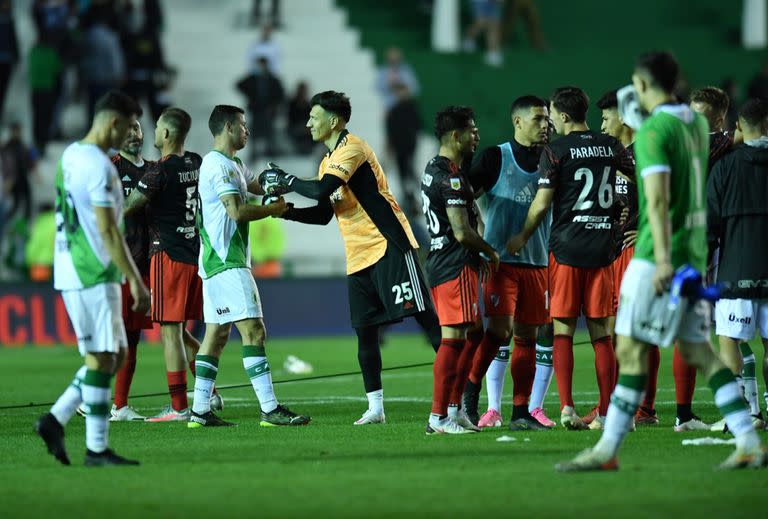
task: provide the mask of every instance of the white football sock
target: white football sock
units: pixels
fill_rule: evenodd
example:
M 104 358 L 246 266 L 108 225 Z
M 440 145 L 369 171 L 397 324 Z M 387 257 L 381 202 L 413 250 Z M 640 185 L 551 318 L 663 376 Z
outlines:
M 50 411 L 61 425 L 64 427 L 75 413 L 78 407 L 82 402 L 82 392 L 81 387 L 86 371 L 86 366 L 82 366 L 77 372 L 73 380 L 63 393 L 57 400 Z
M 501 414 L 501 403 L 507 367 L 509 363 L 510 353 L 510 345 L 500 347 L 495 357 L 491 363 L 486 373 L 486 386 L 488 398 L 488 409 L 493 409 Z
M 532 391 L 529 403 L 529 412 L 542 407 L 552 380 L 553 375 L 552 354 L 553 350 L 551 346 L 547 347 L 536 344 L 536 368 L 535 377 L 533 382 Z
M 366 393 L 369 405 L 368 409 L 375 413 L 380 414 L 384 413 L 383 398 L 383 389 L 372 391 L 373 392 Z

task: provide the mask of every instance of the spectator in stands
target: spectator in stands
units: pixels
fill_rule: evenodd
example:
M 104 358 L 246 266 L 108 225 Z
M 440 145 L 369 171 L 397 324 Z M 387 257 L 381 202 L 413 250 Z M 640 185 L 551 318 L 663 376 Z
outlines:
M 163 110 L 171 104 L 166 92 L 174 75 L 165 62 L 158 21 L 153 18 L 159 10 L 159 6 L 153 6 L 153 2 L 144 2 L 144 11 L 134 14 L 133 4 L 129 2 L 125 6 L 124 19 L 132 19 L 133 23 L 125 26 L 121 32 L 121 44 L 125 54 L 126 67 L 127 73 L 124 91 L 140 103 L 143 99 L 148 104 L 153 121 L 158 120 Z
M 13 69 L 19 58 L 19 53 L 18 44 L 14 20 L 12 12 L 12 7 L 11 0 L 0 0 L 0 117 L 2 117 L 5 99 Z
M 97 99 L 110 90 L 120 87 L 125 78 L 125 60 L 116 27 L 115 14 L 110 3 L 93 4 L 84 15 L 82 20 L 84 35 L 82 43 L 80 64 L 81 72 L 87 88 L 88 116 L 89 121 L 93 119 L 93 108 Z
M 754 77 L 750 81 L 747 88 L 747 98 L 756 98 L 768 100 L 768 63 L 766 63 Z
M 257 26 L 261 23 L 262 17 L 262 4 L 261 0 L 253 0 L 251 13 L 250 16 L 250 22 L 251 26 Z M 273 27 L 277 28 L 281 28 L 280 11 L 280 0 L 271 0 L 270 18 L 270 22 Z
M 72 49 L 72 39 L 70 35 L 70 19 L 72 16 L 72 10 L 69 4 L 68 0 L 34 0 L 32 7 L 32 17 L 39 36 L 45 34 L 47 39 L 64 55 L 68 57 Z
M 522 16 L 526 25 L 526 32 L 529 38 L 531 46 L 536 49 L 543 50 L 546 46 L 541 28 L 539 13 L 536 4 L 535 0 L 510 0 L 508 13 L 504 28 L 505 32 L 514 32 L 516 23 L 518 17 Z
M 250 46 L 247 52 L 247 66 L 250 71 L 258 67 L 258 62 L 260 58 L 266 58 L 268 62 L 270 71 L 276 76 L 280 76 L 281 70 L 281 46 L 272 38 L 273 28 L 271 24 L 264 24 L 262 28 L 261 34 L 258 40 L 254 41 Z
M 143 23 L 146 30 L 150 30 L 159 35 L 162 31 L 165 25 L 164 22 L 165 18 L 162 9 L 160 0 L 144 0 L 143 3 L 144 19 Z
M 27 76 L 30 94 L 34 143 L 41 155 L 45 154 L 46 146 L 51 137 L 51 129 L 58 126 L 58 122 L 54 119 L 57 113 L 56 106 L 62 92 L 63 80 L 63 61 L 54 43 L 48 39 L 47 33 L 42 32 L 39 36 L 38 40 L 29 51 L 27 62 Z
M 6 179 L 6 166 L 3 160 L 2 153 L 0 153 L 0 257 L 2 254 L 2 245 L 4 242 L 4 233 L 7 220 L 8 212 L 10 205 L 10 192 L 11 184 L 10 179 Z
M 403 56 L 401 50 L 396 47 L 390 47 L 386 52 L 386 63 L 380 67 L 377 74 L 376 87 L 383 99 L 385 111 L 387 112 L 395 105 L 398 100 L 396 89 L 397 85 L 405 85 L 413 97 L 417 97 L 420 89 L 420 85 L 415 73 L 410 65 L 403 60 Z
M 50 281 L 52 273 L 56 228 L 54 206 L 48 202 L 41 205 L 34 221 L 31 226 L 25 249 L 25 258 L 30 280 L 41 282 Z
M 36 151 L 24 142 L 22 136 L 22 126 L 17 122 L 13 122 L 10 126 L 10 132 L 8 140 L 0 148 L 0 160 L 2 161 L 3 173 L 6 182 L 10 184 L 9 191 L 11 203 L 7 216 L 11 218 L 18 216 L 22 217 L 25 221 L 29 221 L 32 215 L 30 177 L 35 176 L 38 155 Z
M 250 161 L 256 161 L 258 154 L 257 141 L 265 141 L 265 154 L 273 156 L 277 155 L 278 151 L 275 145 L 275 121 L 280 107 L 284 99 L 284 92 L 281 80 L 271 72 L 267 57 L 260 57 L 257 62 L 257 69 L 243 78 L 236 84 L 239 91 L 246 97 L 249 114 L 248 124 L 251 138 Z
M 306 127 L 306 123 L 311 109 L 308 85 L 306 81 L 300 81 L 297 85 L 295 92 L 288 102 L 287 111 L 287 133 L 293 144 L 296 152 L 303 155 L 309 154 L 315 146 L 309 131 Z
M 396 160 L 402 194 L 403 210 L 410 219 L 420 214 L 415 198 L 420 191 L 413 163 L 419 134 L 423 126 L 417 105 L 406 85 L 401 83 L 394 86 L 397 101 L 386 115 L 386 126 L 387 148 L 394 155 Z
M 501 50 L 501 41 L 500 34 L 501 20 L 504 4 L 504 0 L 472 0 L 472 6 L 474 17 L 472 24 L 466 30 L 463 46 L 464 52 L 474 52 L 476 49 L 476 39 L 480 34 L 484 33 L 486 38 L 486 48 L 485 63 L 491 66 L 498 67 L 503 66 L 503 56 Z
M 1 279 L 15 281 L 26 279 L 27 273 L 25 255 L 25 245 L 28 241 L 29 235 L 29 221 L 19 214 L 10 218 L 8 222 L 8 227 L 0 247 L 3 255 L 0 267 Z

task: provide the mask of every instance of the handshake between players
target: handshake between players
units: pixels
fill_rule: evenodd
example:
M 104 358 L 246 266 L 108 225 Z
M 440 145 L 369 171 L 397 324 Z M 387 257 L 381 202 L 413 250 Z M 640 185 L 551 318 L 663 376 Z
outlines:
M 269 162 L 266 169 L 261 172 L 258 178 L 258 181 L 264 191 L 265 195 L 262 199 L 262 205 L 270 204 L 279 201 L 284 194 L 292 191 L 291 186 L 296 177 L 285 172 L 275 163 Z

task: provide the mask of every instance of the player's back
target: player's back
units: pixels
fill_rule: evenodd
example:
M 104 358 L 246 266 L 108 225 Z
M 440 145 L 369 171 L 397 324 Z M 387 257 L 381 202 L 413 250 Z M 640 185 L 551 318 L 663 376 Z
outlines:
M 623 146 L 613 137 L 587 130 L 571 132 L 544 148 L 540 164 L 541 178 L 539 182 L 540 188 L 554 188 L 553 217 L 550 239 L 550 249 L 558 263 L 583 268 L 596 268 L 608 265 L 614 257 L 612 232 L 615 176 L 620 166 L 624 169 L 632 169 L 631 161 Z
M 122 217 L 123 196 L 117 171 L 105 153 L 95 145 L 76 142 L 67 147 L 61 157 L 56 174 L 56 243 L 54 261 L 54 285 L 56 289 L 65 290 L 86 288 L 101 283 L 111 282 L 120 283 L 123 276 L 112 262 L 98 229 L 94 207 L 110 207 L 114 212 L 116 222 Z
M 238 196 L 243 204 L 247 202 L 248 184 L 255 181 L 255 175 L 236 157 L 230 158 L 215 150 L 205 155 L 201 162 L 198 186 L 200 205 L 198 224 L 201 245 L 199 257 L 199 274 L 205 279 L 228 268 L 248 268 L 250 261 L 247 222 L 237 223 L 229 217 L 220 197 L 231 195 Z
M 469 226 L 477 232 L 477 216 L 474 210 L 474 193 L 471 185 L 455 163 L 443 156 L 436 156 L 430 160 L 426 167 L 421 184 L 423 208 L 430 237 L 430 249 L 427 257 L 426 266 L 430 284 L 434 286 L 456 277 L 466 265 L 479 265 L 479 257 L 460 244 L 456 238 L 448 216 L 448 208 L 459 208 L 467 211 Z
M 198 207 L 198 185 L 199 171 L 202 160 L 198 154 L 186 151 L 183 156 L 175 155 L 168 155 L 152 166 L 138 183 L 138 189 L 150 198 L 149 230 L 150 234 L 150 255 L 164 250 L 173 260 L 195 265 L 199 250 L 199 243 L 196 222 Z
M 654 262 L 653 245 L 647 213 L 647 203 L 644 191 L 644 176 L 665 171 L 670 173 L 669 214 L 672 235 L 671 258 L 674 267 L 688 263 L 703 272 L 706 267 L 707 244 L 706 239 L 706 174 L 708 166 L 709 144 L 708 124 L 703 116 L 694 112 L 686 105 L 662 105 L 656 109 L 651 117 L 645 121 L 636 136 L 635 151 L 637 166 L 639 204 L 638 237 L 634 256 Z

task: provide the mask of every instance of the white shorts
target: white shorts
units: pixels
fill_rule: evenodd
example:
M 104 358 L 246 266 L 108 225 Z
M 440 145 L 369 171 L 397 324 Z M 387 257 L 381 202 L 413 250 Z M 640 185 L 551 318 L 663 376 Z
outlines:
M 116 283 L 103 283 L 84 289 L 62 291 L 62 298 L 76 334 L 80 354 L 105 352 L 116 353 L 122 348 L 127 348 L 127 339 L 122 317 L 121 286 Z
M 716 335 L 748 341 L 754 337 L 756 331 L 759 331 L 761 338 L 768 339 L 768 299 L 753 300 L 747 299 L 722 299 L 717 302 L 715 307 Z
M 262 318 L 263 314 L 258 290 L 250 269 L 244 268 L 232 268 L 221 272 L 207 279 L 203 279 L 203 307 L 204 321 L 208 323 L 225 324 L 251 318 Z
M 634 307 L 638 293 L 643 292 L 647 293 L 654 290 L 651 280 L 655 271 L 655 264 L 646 260 L 632 259 L 627 268 L 622 281 L 620 291 L 620 299 L 616 319 L 615 334 L 630 337 L 637 339 L 632 332 L 632 316 L 636 311 Z M 680 340 L 691 343 L 708 343 L 710 323 L 711 307 L 708 302 L 701 300 L 690 306 L 682 317 L 677 335 Z

